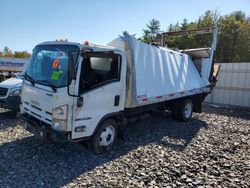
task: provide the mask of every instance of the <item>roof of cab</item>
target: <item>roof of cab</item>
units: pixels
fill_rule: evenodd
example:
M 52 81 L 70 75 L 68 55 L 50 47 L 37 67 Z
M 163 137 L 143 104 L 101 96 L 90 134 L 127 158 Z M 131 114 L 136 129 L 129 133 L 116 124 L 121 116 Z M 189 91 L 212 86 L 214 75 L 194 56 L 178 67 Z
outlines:
M 80 49 L 87 48 L 92 48 L 98 50 L 110 50 L 121 51 L 123 50 L 110 46 L 108 46 L 98 45 L 90 43 L 89 45 L 77 43 L 76 42 L 60 41 L 46 41 L 48 42 L 43 42 L 37 45 L 37 46 L 42 45 L 57 45 L 55 44 L 64 45 L 75 45 L 79 47 Z

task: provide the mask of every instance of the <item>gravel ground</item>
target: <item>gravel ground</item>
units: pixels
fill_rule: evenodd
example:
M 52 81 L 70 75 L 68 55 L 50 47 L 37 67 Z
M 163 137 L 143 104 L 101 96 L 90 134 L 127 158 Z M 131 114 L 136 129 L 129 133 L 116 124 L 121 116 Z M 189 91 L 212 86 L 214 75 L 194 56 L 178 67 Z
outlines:
M 188 123 L 181 123 L 170 119 L 168 113 L 154 113 L 150 118 L 129 125 L 126 129 L 127 133 L 124 140 L 119 140 L 112 152 L 96 156 L 87 150 L 85 146 L 78 144 L 56 144 L 39 140 L 22 128 L 13 113 L 0 109 L 0 187 L 226 187 L 250 187 L 250 110 L 236 109 L 216 108 L 205 106 L 203 108 L 204 113 L 198 114 L 194 114 L 194 118 Z

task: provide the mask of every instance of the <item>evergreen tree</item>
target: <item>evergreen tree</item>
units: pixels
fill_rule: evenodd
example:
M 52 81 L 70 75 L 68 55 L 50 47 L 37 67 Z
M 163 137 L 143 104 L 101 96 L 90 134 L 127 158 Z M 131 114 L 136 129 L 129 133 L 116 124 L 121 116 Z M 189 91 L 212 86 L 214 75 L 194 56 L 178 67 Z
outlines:
M 181 24 L 180 30 L 181 29 L 182 30 L 186 30 L 188 27 L 188 20 L 185 18 Z
M 11 51 L 6 45 L 3 50 L 3 54 L 6 56 L 8 56 L 13 53 Z
M 155 40 L 158 32 L 159 34 L 160 30 L 160 22 L 158 20 L 154 19 L 153 19 L 149 21 L 149 24 L 146 24 L 146 27 L 148 28 L 144 29 L 143 30 L 143 34 L 142 41 L 147 42 L 145 43 L 150 43 L 155 42 Z

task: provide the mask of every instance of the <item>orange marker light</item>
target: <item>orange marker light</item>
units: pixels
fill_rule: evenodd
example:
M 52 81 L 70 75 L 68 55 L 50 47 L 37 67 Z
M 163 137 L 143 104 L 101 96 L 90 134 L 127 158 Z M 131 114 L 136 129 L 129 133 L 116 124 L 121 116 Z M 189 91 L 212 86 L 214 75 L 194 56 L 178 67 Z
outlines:
M 89 41 L 85 41 L 84 43 L 85 45 L 89 45 Z
M 59 65 L 59 60 L 58 59 L 54 59 L 52 67 L 54 68 L 52 69 L 57 69 Z

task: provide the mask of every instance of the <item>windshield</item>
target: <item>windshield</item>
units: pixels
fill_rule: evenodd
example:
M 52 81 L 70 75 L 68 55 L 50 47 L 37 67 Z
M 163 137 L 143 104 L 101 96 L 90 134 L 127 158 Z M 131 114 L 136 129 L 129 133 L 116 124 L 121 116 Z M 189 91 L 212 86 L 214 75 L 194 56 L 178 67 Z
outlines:
M 67 86 L 68 82 L 68 52 L 69 52 L 73 50 L 79 50 L 78 46 L 72 45 L 40 45 L 35 48 L 33 52 L 31 60 L 28 66 L 26 74 L 27 74 L 27 77 L 35 83 L 39 83 L 39 84 L 51 86 L 52 85 L 57 88 Z M 78 57 L 79 51 L 75 51 L 77 52 L 73 53 L 74 59 L 75 63 Z

